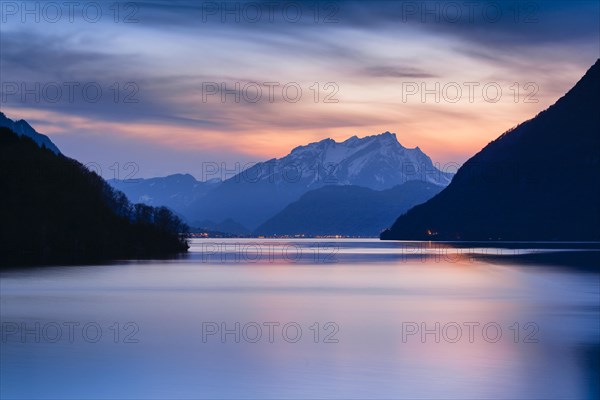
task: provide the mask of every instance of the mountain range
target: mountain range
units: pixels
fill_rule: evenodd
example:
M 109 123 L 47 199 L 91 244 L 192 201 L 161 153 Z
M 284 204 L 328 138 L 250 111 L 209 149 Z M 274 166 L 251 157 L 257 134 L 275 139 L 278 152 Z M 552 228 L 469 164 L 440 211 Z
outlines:
M 440 186 L 447 186 L 453 175 L 437 169 L 431 159 L 418 148 L 410 149 L 403 147 L 394 134 L 386 132 L 382 134 L 360 138 L 354 136 L 340 143 L 331 139 L 327 139 L 294 148 L 288 156 L 259 163 L 224 181 L 183 209 L 176 211 L 181 213 L 192 226 L 197 226 L 197 221 L 209 220 L 219 222 L 227 219 L 231 219 L 252 231 L 268 219 L 276 214 L 308 192 L 329 185 L 353 185 L 375 190 L 384 190 L 414 180 L 418 180 Z
M 458 171 L 451 184 L 434 198 L 400 216 L 391 228 L 382 233 L 381 239 L 440 240 L 559 240 L 579 241 L 600 240 L 600 60 L 597 60 L 577 84 L 553 105 L 533 118 L 504 133 L 465 163 Z
M 261 234 L 295 234 L 301 226 L 301 232 L 309 235 L 332 234 L 366 236 L 375 236 L 399 213 L 403 212 L 409 207 L 430 198 L 449 183 L 453 175 L 437 168 L 429 157 L 417 147 L 413 149 L 403 147 L 392 132 L 360 138 L 353 136 L 342 142 L 327 139 L 294 148 L 288 155 L 256 164 L 224 181 L 213 179 L 205 182 L 199 181 L 189 174 L 177 174 L 149 179 L 107 180 L 110 186 L 126 195 L 129 201 L 155 207 L 167 207 L 197 230 L 223 232 L 236 235 Z M 59 155 L 61 150 L 46 136 L 39 133 L 24 120 L 13 121 L 0 112 L 0 126 L 6 127 L 20 136 L 28 137 L 39 146 Z M 356 219 L 361 207 L 369 203 L 386 205 L 385 210 L 375 211 L 374 207 L 368 208 L 369 218 Z M 289 216 L 302 214 L 303 225 L 294 226 Z M 342 201 L 346 206 L 337 210 L 328 206 Z M 324 220 L 328 221 L 329 227 L 321 226 Z M 409 182 L 419 182 L 420 184 L 405 185 Z M 328 216 L 323 213 L 326 208 Z
M 411 149 L 403 147 L 392 132 L 360 138 L 354 136 L 340 143 L 329 139 L 294 148 L 288 155 L 256 164 L 226 180 L 199 181 L 189 174 L 177 174 L 162 178 L 119 181 L 111 180 L 109 185 L 124 192 L 129 200 L 152 206 L 166 206 L 196 228 L 246 235 L 326 235 L 373 236 L 400 214 L 395 223 L 381 234 L 381 239 L 435 240 L 600 240 L 600 88 L 600 59 L 575 86 L 551 107 L 503 134 L 466 162 L 454 176 L 439 169 L 418 147 Z M 48 137 L 37 132 L 25 120 L 13 121 L 0 112 L 0 127 L 6 130 L 4 143 L 31 154 L 29 141 L 43 152 L 67 160 Z M 90 182 L 98 188 L 97 193 L 113 193 L 94 178 Z M 124 203 L 116 191 L 109 203 Z M 11 139 L 11 134 L 23 139 L 22 143 Z M 83 167 L 79 166 L 67 168 L 73 172 Z M 5 160 L 13 156 L 4 151 Z
M 308 192 L 327 186 L 357 186 L 377 191 L 390 189 L 410 181 L 419 181 L 444 188 L 451 181 L 453 174 L 444 172 L 437 168 L 429 157 L 418 148 L 411 149 L 403 147 L 392 132 L 360 138 L 354 136 L 342 142 L 327 139 L 294 148 L 288 155 L 256 164 L 222 182 L 217 180 L 202 183 L 189 174 L 178 174 L 165 177 L 139 180 L 135 182 L 110 180 L 112 186 L 124 192 L 130 200 L 154 206 L 161 205 L 169 207 L 185 219 L 191 226 L 213 230 L 226 227 L 235 231 L 228 233 L 245 234 L 253 231 L 267 220 Z M 330 189 L 313 198 L 321 198 L 324 193 L 334 193 L 336 189 Z M 405 190 L 418 190 L 412 186 L 407 186 Z M 365 230 L 378 235 L 379 230 Z M 390 195 L 398 191 L 384 193 Z
M 56 153 L 46 146 L 34 141 L 29 135 L 19 134 L 5 127 L 0 127 L 0 187 L 2 191 L 0 198 L 0 266 L 86 263 L 125 258 L 151 258 L 167 256 L 186 251 L 188 247 L 183 233 L 188 228 L 165 207 L 155 208 L 139 204 L 131 204 L 123 193 L 114 190 L 100 177 L 77 161 Z
M 329 236 L 338 235 L 358 237 L 377 237 L 381 232 L 383 227 L 387 226 L 399 215 L 416 205 L 424 202 L 440 192 L 444 187 L 417 180 L 413 180 L 386 190 L 379 191 L 363 187 L 351 185 L 335 186 L 327 186 L 307 192 L 298 200 L 289 205 L 256 229 L 255 234 L 267 236 L 300 236 L 304 235 L 315 236 Z
M 174 174 L 164 177 L 160 177 L 145 179 L 140 178 L 123 180 L 111 179 L 107 181 L 112 187 L 125 193 L 130 201 L 142 203 L 152 206 L 165 206 L 179 213 L 183 212 L 193 203 L 205 195 L 209 191 L 218 185 L 221 181 L 217 179 L 210 180 L 206 182 L 199 181 L 189 174 Z
M 0 112 L 0 127 L 4 127 L 9 129 L 13 132 L 20 136 L 24 136 L 28 137 L 41 147 L 45 147 L 57 155 L 61 153 L 57 146 L 45 135 L 39 133 L 26 121 L 22 119 L 17 121 L 14 121 L 6 117 L 4 113 Z

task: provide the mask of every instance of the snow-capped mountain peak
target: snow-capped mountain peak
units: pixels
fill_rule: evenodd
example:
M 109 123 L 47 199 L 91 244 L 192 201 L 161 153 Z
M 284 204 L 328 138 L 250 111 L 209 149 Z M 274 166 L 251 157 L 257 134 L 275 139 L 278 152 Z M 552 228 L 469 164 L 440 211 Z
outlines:
M 378 190 L 387 189 L 411 180 L 420 180 L 442 186 L 449 184 L 453 174 L 443 172 L 436 168 L 430 158 L 417 147 L 413 149 L 406 148 L 399 143 L 395 133 L 385 132 L 384 133 L 360 138 L 355 135 L 341 142 L 329 138 L 294 148 L 288 156 L 257 164 L 250 173 L 259 179 L 276 183 L 280 181 L 288 182 L 293 179 L 309 188 L 332 184 L 351 185 L 358 185 Z

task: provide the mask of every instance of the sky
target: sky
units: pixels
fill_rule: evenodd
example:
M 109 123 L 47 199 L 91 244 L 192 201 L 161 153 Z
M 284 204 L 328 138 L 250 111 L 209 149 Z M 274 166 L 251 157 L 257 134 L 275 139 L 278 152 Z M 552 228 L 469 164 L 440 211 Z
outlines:
M 197 1 L 92 2 L 4 1 L 0 2 L 0 110 L 13 119 L 26 119 L 40 132 L 49 135 L 64 154 L 96 167 L 105 178 L 133 174 L 137 177 L 163 176 L 174 173 L 190 173 L 200 180 L 217 163 L 225 173 L 244 165 L 286 155 L 294 147 L 330 137 L 340 142 L 354 135 L 361 137 L 392 131 L 404 147 L 419 147 L 439 165 L 460 164 L 505 131 L 545 109 L 571 88 L 600 55 L 600 9 L 598 1 L 323 1 L 209 2 Z

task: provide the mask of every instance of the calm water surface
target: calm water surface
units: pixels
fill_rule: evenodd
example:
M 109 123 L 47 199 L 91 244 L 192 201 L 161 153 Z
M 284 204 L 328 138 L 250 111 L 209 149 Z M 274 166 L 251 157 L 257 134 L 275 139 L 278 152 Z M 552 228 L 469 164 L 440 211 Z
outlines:
M 583 249 L 597 245 L 525 243 L 494 248 L 457 244 L 452 246 L 415 242 L 381 242 L 377 240 L 205 240 L 194 240 L 190 254 L 179 260 L 132 262 L 95 266 L 34 268 L 1 272 L 0 290 L 1 347 L 0 358 L 0 397 L 32 399 L 137 398 L 387 398 L 534 399 L 547 398 L 589 399 L 599 397 L 600 289 L 597 255 Z

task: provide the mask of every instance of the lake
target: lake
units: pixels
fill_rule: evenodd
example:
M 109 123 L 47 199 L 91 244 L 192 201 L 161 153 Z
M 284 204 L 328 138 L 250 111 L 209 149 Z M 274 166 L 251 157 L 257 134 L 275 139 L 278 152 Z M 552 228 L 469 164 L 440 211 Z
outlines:
M 597 243 L 529 243 L 484 245 L 467 243 L 383 242 L 373 239 L 193 239 L 190 253 L 178 259 L 111 263 L 107 265 L 32 268 L 2 271 L 0 285 L 1 314 L 0 395 L 1 399 L 168 398 L 301 398 L 520 399 L 537 398 L 591 399 L 599 397 L 600 321 L 600 280 Z

